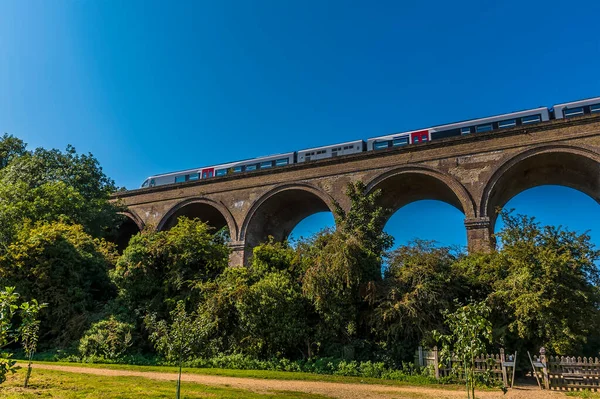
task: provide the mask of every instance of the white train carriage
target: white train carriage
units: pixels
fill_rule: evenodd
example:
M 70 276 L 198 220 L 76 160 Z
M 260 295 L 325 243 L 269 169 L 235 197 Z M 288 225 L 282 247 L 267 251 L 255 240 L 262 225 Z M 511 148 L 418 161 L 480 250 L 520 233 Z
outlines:
M 589 114 L 600 114 L 600 97 L 596 97 L 588 99 L 572 102 L 555 105 L 553 106 L 554 114 L 555 119 L 560 119 L 574 117 Z
M 148 177 L 142 185 L 142 188 L 149 187 L 200 180 L 227 175 L 279 167 L 295 163 L 294 151 L 290 153 L 278 154 L 229 163 L 163 174 Z
M 365 145 L 363 139 L 339 144 L 302 150 L 297 152 L 297 162 L 300 163 L 315 160 L 359 153 L 364 151 L 364 147 Z
M 482 133 L 507 128 L 542 122 L 550 120 L 550 113 L 546 107 L 542 107 L 533 109 L 483 118 L 476 119 L 417 130 L 372 138 L 367 140 L 367 150 L 378 150 L 426 142 L 437 139 L 474 133 Z

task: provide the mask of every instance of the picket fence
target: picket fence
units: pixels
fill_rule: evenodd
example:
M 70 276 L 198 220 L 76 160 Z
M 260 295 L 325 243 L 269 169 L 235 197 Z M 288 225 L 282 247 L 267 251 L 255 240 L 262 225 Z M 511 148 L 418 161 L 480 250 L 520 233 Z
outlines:
M 600 359 L 590 357 L 546 356 L 544 348 L 542 348 L 539 355 L 534 355 L 529 359 L 525 357 L 521 364 L 528 364 L 526 371 L 531 372 L 541 389 L 572 391 L 587 390 L 600 391 Z M 504 382 L 505 386 L 513 386 L 515 371 L 515 362 L 516 354 L 505 354 L 504 349 L 500 349 L 500 354 L 487 354 L 479 356 L 475 359 L 475 371 L 479 373 L 488 372 L 494 377 Z M 445 364 L 440 364 L 439 352 L 436 346 L 431 350 L 425 350 L 420 346 L 415 355 L 415 365 L 423 367 L 432 367 L 436 378 L 447 376 L 453 372 L 462 370 L 462 361 L 456 358 L 452 359 Z
M 505 355 L 504 349 L 500 349 L 500 354 L 483 354 L 475 358 L 475 373 L 482 373 L 488 372 L 495 378 L 504 382 L 505 386 L 511 386 L 514 378 L 514 355 Z M 436 378 L 448 376 L 457 371 L 460 377 L 463 369 L 462 360 L 454 357 L 444 364 L 440 364 L 439 352 L 436 346 L 431 350 L 425 350 L 420 346 L 415 354 L 415 365 L 422 367 L 432 367 Z

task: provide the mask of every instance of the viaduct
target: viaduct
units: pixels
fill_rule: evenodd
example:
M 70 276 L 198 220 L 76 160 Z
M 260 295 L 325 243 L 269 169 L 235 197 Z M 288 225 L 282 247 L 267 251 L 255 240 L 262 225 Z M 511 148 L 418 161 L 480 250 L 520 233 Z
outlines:
M 465 216 L 464 222 L 469 251 L 490 251 L 494 246 L 492 235 L 497 217 L 496 210 L 522 191 L 541 185 L 561 185 L 576 189 L 588 195 L 600 204 L 600 114 L 565 120 L 555 120 L 528 126 L 451 138 L 399 148 L 357 154 L 286 166 L 268 170 L 212 178 L 207 180 L 118 192 L 112 197 L 127 207 L 127 221 L 121 226 L 122 238 L 128 240 L 132 234 L 144 228 L 163 230 L 171 228 L 180 216 L 197 217 L 218 229 L 229 226 L 232 250 L 230 265 L 243 265 L 248 259 L 254 246 L 270 235 L 282 241 L 301 220 L 315 213 L 334 209 L 332 204 L 336 201 L 345 209 L 350 205 L 344 191 L 348 183 L 361 180 L 369 191 L 381 189 L 381 205 L 396 210 L 414 201 L 429 199 L 444 201 L 460 210 Z

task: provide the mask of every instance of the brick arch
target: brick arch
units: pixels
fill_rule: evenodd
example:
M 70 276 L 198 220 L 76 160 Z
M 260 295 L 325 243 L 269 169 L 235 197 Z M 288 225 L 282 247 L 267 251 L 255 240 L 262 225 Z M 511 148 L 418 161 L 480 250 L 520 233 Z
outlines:
M 176 204 L 166 213 L 157 226 L 158 231 L 168 230 L 174 226 L 178 217 L 185 216 L 192 218 L 198 218 L 218 230 L 226 226 L 229 228 L 229 233 L 232 240 L 236 240 L 238 236 L 238 226 L 230 212 L 224 205 L 219 202 L 206 198 L 190 198 Z
M 476 214 L 475 204 L 471 196 L 464 186 L 452 176 L 426 166 L 415 165 L 392 169 L 376 177 L 367 184 L 366 192 L 369 193 L 381 188 L 380 204 L 395 211 L 413 202 L 421 200 L 440 200 L 453 206 L 465 214 L 465 218 L 474 218 Z
M 254 246 L 271 236 L 280 241 L 286 239 L 296 225 L 305 218 L 315 213 L 329 211 L 334 212 L 334 200 L 327 194 L 312 185 L 300 183 L 301 184 L 287 184 L 275 187 L 264 194 L 253 204 L 247 214 L 240 230 L 240 240 L 245 241 L 248 246 Z
M 117 249 L 121 254 L 128 245 L 131 238 L 140 232 L 144 229 L 144 224 L 137 214 L 128 210 L 117 213 L 123 217 L 121 223 L 114 232 L 109 235 L 108 240 L 116 244 Z
M 489 217 L 491 231 L 493 232 L 497 216 L 496 209 L 502 207 L 512 198 L 525 190 L 542 185 L 560 185 L 575 189 L 588 195 L 600 204 L 600 155 L 591 148 L 562 145 L 543 145 L 535 148 L 522 151 L 497 167 L 485 186 L 479 206 L 480 215 Z

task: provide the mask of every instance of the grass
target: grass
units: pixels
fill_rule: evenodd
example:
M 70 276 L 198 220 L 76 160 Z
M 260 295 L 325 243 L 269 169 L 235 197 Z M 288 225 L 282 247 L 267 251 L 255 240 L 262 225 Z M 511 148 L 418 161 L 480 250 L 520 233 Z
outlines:
M 0 386 L 0 398 L 5 399 L 51 398 L 82 399 L 114 399 L 167 398 L 172 399 L 175 395 L 175 382 L 151 380 L 139 377 L 120 377 L 89 375 L 37 369 L 33 371 L 29 388 L 22 388 L 25 370 L 21 369 L 17 374 L 10 376 L 6 382 Z M 182 387 L 182 397 L 189 398 L 240 399 L 269 399 L 273 398 L 292 399 L 321 399 L 325 396 L 297 392 L 281 392 L 255 393 L 250 391 L 223 387 L 211 387 L 193 383 L 183 382 Z
M 300 372 L 275 371 L 263 370 L 249 370 L 206 368 L 184 368 L 182 373 L 193 374 L 262 379 L 291 380 L 314 381 L 348 383 L 356 383 L 373 384 L 395 386 L 433 386 L 445 389 L 463 389 L 462 385 L 441 385 L 437 383 L 432 383 L 429 378 L 418 376 L 408 376 L 406 381 L 396 380 L 387 380 L 376 378 L 352 377 Z M 134 365 L 112 364 L 56 362 L 48 362 L 36 361 L 35 363 L 42 364 L 79 367 L 100 368 L 118 370 L 126 370 L 146 372 L 156 372 L 177 373 L 177 367 L 171 366 L 142 366 Z
M 600 399 L 600 393 L 596 392 L 592 392 L 588 390 L 583 391 L 567 392 L 566 395 L 571 397 L 575 397 L 587 399 Z

